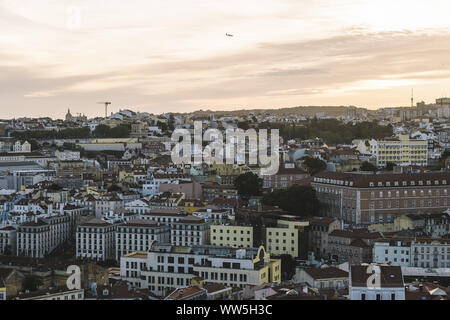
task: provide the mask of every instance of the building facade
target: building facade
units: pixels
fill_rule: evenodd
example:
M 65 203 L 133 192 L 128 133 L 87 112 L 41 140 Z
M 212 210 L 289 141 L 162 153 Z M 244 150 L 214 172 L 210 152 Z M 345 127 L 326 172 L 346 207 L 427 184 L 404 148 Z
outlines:
M 368 224 L 376 222 L 389 222 L 399 215 L 414 213 L 442 212 L 447 209 L 450 202 L 449 186 L 450 178 L 450 172 L 399 173 L 377 174 L 349 173 L 324 172 L 316 175 L 311 183 L 316 192 L 318 199 L 325 207 L 324 214 L 340 219 L 351 224 Z

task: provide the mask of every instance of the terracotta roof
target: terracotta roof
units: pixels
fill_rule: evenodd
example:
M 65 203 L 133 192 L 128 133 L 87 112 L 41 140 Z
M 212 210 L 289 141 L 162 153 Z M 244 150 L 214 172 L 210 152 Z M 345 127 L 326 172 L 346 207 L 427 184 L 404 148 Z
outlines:
M 189 286 L 191 287 L 181 288 L 177 289 L 166 297 L 165 300 L 189 300 L 187 299 L 197 296 L 195 295 L 200 295 L 201 293 L 206 291 L 206 290 L 197 286 Z
M 348 278 L 348 272 L 339 269 L 334 267 L 327 267 L 323 268 L 304 268 L 303 270 L 307 273 L 313 278 L 317 280 L 318 279 L 339 278 Z
M 426 181 L 431 181 L 431 186 L 435 186 L 435 182 L 437 179 L 439 185 L 446 185 L 450 183 L 450 172 L 434 172 L 412 173 L 399 173 L 365 174 L 332 172 L 326 171 L 327 172 L 318 173 L 315 177 L 313 183 L 325 183 L 335 185 L 345 185 L 345 182 L 352 183 L 352 187 L 367 188 L 371 188 L 370 183 L 373 182 L 373 188 L 377 188 L 380 181 L 386 187 L 386 182 L 390 182 L 391 187 L 395 187 L 395 181 L 398 181 L 398 187 L 403 187 L 403 181 L 407 181 L 407 187 L 427 187 Z M 329 179 L 329 182 L 319 182 L 319 179 Z M 343 181 L 344 184 L 339 184 L 338 181 Z M 415 185 L 410 185 L 412 180 Z M 418 184 L 422 180 L 423 185 Z

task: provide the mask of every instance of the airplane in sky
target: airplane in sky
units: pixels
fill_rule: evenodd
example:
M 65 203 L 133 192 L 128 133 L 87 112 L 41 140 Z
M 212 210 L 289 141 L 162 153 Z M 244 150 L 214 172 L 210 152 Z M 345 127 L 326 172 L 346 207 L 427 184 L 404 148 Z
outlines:
M 234 37 L 232 36 L 234 35 L 226 33 L 226 36 L 230 37 Z

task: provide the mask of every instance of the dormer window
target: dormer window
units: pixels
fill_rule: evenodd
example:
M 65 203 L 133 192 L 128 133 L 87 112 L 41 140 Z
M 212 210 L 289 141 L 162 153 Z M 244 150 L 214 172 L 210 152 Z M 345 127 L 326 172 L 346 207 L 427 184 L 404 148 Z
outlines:
M 415 181 L 410 181 L 410 185 L 413 186 L 415 185 Z
M 374 185 L 373 181 L 372 183 L 371 181 L 369 184 L 370 187 L 373 187 Z
M 419 185 L 423 185 L 423 181 L 419 181 Z

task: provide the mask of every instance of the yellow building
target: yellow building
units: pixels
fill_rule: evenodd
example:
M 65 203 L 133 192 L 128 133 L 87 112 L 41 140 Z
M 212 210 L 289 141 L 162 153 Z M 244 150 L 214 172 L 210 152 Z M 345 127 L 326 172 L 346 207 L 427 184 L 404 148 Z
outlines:
M 406 215 L 403 215 L 396 217 L 393 222 L 389 223 L 376 223 L 368 226 L 368 230 L 370 231 L 379 232 L 395 232 L 405 230 L 410 230 L 414 229 L 414 223 L 412 219 Z
M 274 255 L 278 256 L 284 254 L 288 254 L 294 257 L 298 257 L 299 255 L 300 237 L 299 233 L 304 231 L 304 228 L 308 226 L 309 222 L 305 221 L 289 220 L 283 220 L 279 219 L 281 220 L 277 220 L 277 226 L 271 227 L 266 227 L 266 247 L 269 252 Z
M 377 160 L 377 165 L 382 167 L 387 165 L 387 163 L 393 163 L 397 165 L 416 165 L 425 166 L 427 165 L 428 149 L 428 140 L 416 140 L 410 139 L 408 135 L 399 135 L 398 139 L 389 139 L 377 141 L 375 149 Z
M 6 289 L 5 287 L 1 288 L 3 287 L 0 287 L 0 301 L 5 300 L 6 300 Z
M 257 254 L 253 262 L 255 269 L 259 271 L 259 285 L 270 283 L 281 283 L 281 259 L 273 259 L 270 257 L 270 253 L 265 250 L 263 246 L 260 246 Z
M 253 247 L 253 226 L 235 225 L 211 225 L 211 235 L 210 239 L 212 245 L 229 247 L 240 248 L 246 248 Z
M 206 203 L 201 201 L 202 200 L 194 199 L 183 199 L 178 203 L 177 208 L 182 210 L 188 214 L 191 214 L 195 212 L 200 209 L 204 208 L 206 205 Z
M 212 265 L 200 265 L 194 267 L 194 271 L 208 283 L 221 283 L 227 285 L 231 284 L 242 288 L 247 285 L 261 285 L 271 283 L 281 283 L 281 259 L 275 259 L 271 258 L 269 253 L 265 251 L 264 247 L 261 245 L 255 253 L 255 248 L 247 249 L 237 249 L 235 257 L 211 257 Z M 222 264 L 221 263 L 230 265 L 237 264 L 240 268 L 220 267 L 213 266 Z M 256 254 L 251 257 L 248 256 L 250 250 Z
M 124 183 L 133 183 L 134 181 L 134 175 L 132 171 L 119 171 L 119 176 L 118 178 L 119 182 Z
M 249 170 L 247 166 L 246 165 L 230 164 L 225 164 L 227 163 L 221 164 L 217 164 L 215 163 L 210 166 L 210 170 L 216 172 L 216 175 L 222 176 L 225 175 L 239 175 L 248 171 Z

